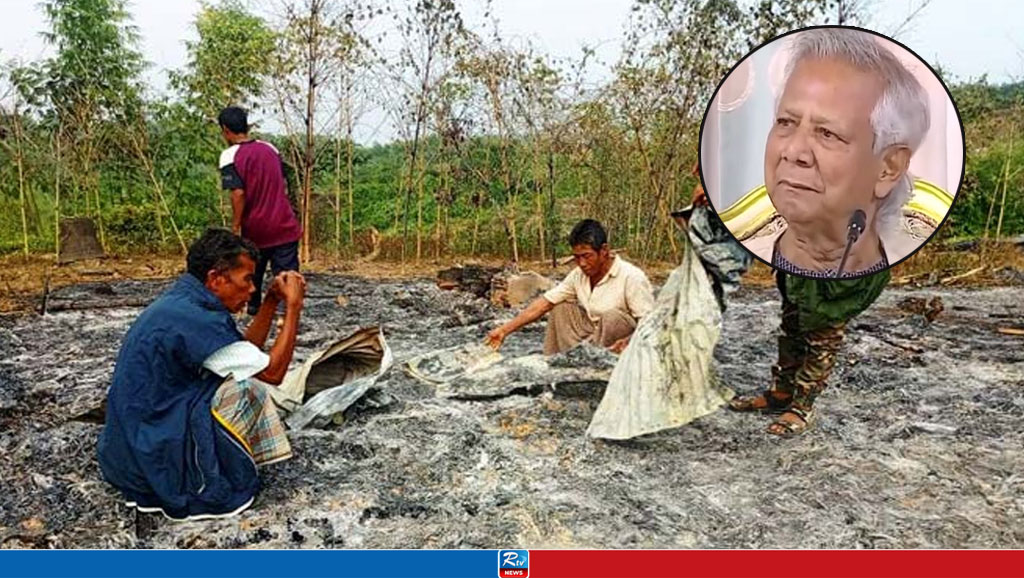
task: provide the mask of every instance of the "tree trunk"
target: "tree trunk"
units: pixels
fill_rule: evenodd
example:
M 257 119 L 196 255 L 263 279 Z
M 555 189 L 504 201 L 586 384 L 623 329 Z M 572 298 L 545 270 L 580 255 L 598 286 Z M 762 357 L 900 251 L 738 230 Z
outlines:
M 555 199 L 555 181 L 554 152 L 549 149 L 548 154 L 548 177 L 549 197 L 548 208 L 546 217 L 550 219 L 548 225 L 549 233 L 552 239 L 551 248 L 551 258 L 552 268 L 556 267 L 556 250 L 557 242 L 556 238 L 557 234 L 554 228 L 554 220 L 556 204 Z
M 404 192 L 404 185 L 405 175 L 404 166 L 399 166 L 395 172 L 396 180 L 396 197 L 394 217 L 393 230 L 397 232 L 402 218 L 402 203 Z
M 55 182 L 55 222 L 54 226 L 55 254 L 56 258 L 59 259 L 60 251 L 60 229 L 61 207 L 61 179 L 61 170 L 62 156 L 60 135 L 59 131 L 54 134 L 56 153 L 56 161 L 54 174 Z
M 417 179 L 417 216 L 416 239 L 416 263 L 419 264 L 422 258 L 423 216 L 424 172 L 423 161 L 421 160 L 417 169 L 418 176 Z
M 413 183 L 412 176 L 417 165 L 421 132 L 426 115 L 426 101 L 428 96 L 430 72 L 434 54 L 435 46 L 432 42 L 428 47 L 428 51 L 421 81 L 416 105 L 415 126 L 408 172 L 409 176 L 407 183 L 405 195 L 405 207 L 403 213 L 402 264 L 406 262 L 406 250 L 408 235 L 408 222 Z
M 443 199 L 447 199 L 446 195 L 447 165 L 446 164 L 441 176 L 441 182 L 437 188 L 438 192 L 435 196 L 435 212 L 434 257 L 435 263 L 439 261 L 440 257 L 442 219 L 441 219 Z
M 96 179 L 90 179 L 93 183 L 93 189 L 95 198 L 96 214 L 96 220 L 99 233 L 101 247 L 105 253 L 109 252 L 105 236 L 105 228 L 103 224 L 103 219 L 101 209 L 101 199 L 99 191 L 99 181 L 97 177 Z
M 986 220 L 985 227 L 983 234 L 983 240 L 987 241 L 989 237 L 990 224 L 993 217 L 994 209 L 999 193 L 1000 185 L 1003 183 L 997 182 L 992 193 L 992 197 Z M 1004 162 L 1004 173 L 1005 171 L 1005 165 L 1009 163 L 1008 157 Z
M 414 137 L 408 163 L 407 177 L 405 185 L 405 202 L 403 210 L 402 256 L 401 258 L 403 264 L 406 260 L 408 236 L 410 206 L 413 186 L 414 186 L 413 177 L 417 167 L 419 150 L 419 142 L 421 126 L 419 108 L 418 104 L 417 113 L 417 121 L 414 133 Z
M 349 245 L 354 247 L 354 169 L 353 154 L 354 150 L 353 135 L 353 125 L 351 97 L 350 92 L 346 97 L 346 136 L 347 158 L 347 179 L 348 197 Z
M 310 245 L 311 213 L 311 194 L 312 168 L 311 163 L 303 168 L 303 178 L 304 182 L 302 196 L 302 224 L 303 228 L 302 243 L 302 262 L 307 263 L 310 259 L 310 253 L 311 249 Z M 311 160 L 307 154 L 306 161 L 308 164 Z
M 165 211 L 167 215 L 183 253 L 187 254 L 188 248 L 179 229 L 163 194 L 163 185 L 157 177 L 149 156 L 145 154 L 145 150 L 135 134 L 132 134 L 131 139 L 139 158 L 147 172 L 153 186 L 155 196 L 158 203 L 157 210 L 158 215 L 161 208 Z M 161 223 L 160 230 L 163 242 L 165 239 L 163 229 Z
M 516 219 L 514 200 L 511 206 L 510 215 L 508 220 L 509 226 L 509 236 L 511 240 L 512 257 L 513 263 L 519 263 L 519 255 L 517 238 Z
M 143 163 L 154 186 L 154 194 L 156 223 L 161 239 L 161 245 L 166 245 L 166 233 L 163 225 L 163 221 L 161 211 L 162 207 L 160 201 L 162 197 L 161 189 L 154 172 L 135 134 L 130 137 L 140 159 Z M 123 198 L 123 186 L 122 188 L 122 200 Z M 173 216 L 171 216 L 172 221 L 173 223 Z
M 1005 207 L 1008 184 L 1010 179 L 1009 170 L 1010 162 L 1013 152 L 1013 140 L 1011 136 L 1009 144 L 1009 149 L 1004 167 L 1002 194 L 1002 197 L 1000 203 L 1000 209 L 996 231 L 996 240 L 1000 240 Z M 1011 135 L 1015 134 L 1015 130 L 1010 130 Z
M 16 160 L 18 176 L 18 182 L 23 239 L 23 246 L 24 256 L 27 258 L 29 254 L 29 247 L 25 189 L 24 174 L 24 165 L 20 116 L 16 106 L 12 114 L 14 127 L 16 152 L 15 156 Z
M 517 195 L 513 192 L 511 172 L 511 168 L 507 156 L 507 140 L 503 135 L 502 140 L 501 160 L 502 166 L 503 182 L 508 200 L 506 208 L 506 227 L 508 231 L 511 247 L 512 259 L 513 263 L 519 263 L 519 255 L 516 222 L 516 211 Z M 503 130 L 499 127 L 499 131 Z
M 316 73 L 316 64 L 321 55 L 317 54 L 320 11 L 321 5 L 319 0 L 313 0 L 310 4 L 309 20 L 307 24 L 309 28 L 307 39 L 307 91 L 305 120 L 306 136 L 304 155 L 302 205 L 302 223 L 303 227 L 302 244 L 302 258 L 303 264 L 309 262 L 311 252 L 312 204 L 312 183 L 315 158 L 315 120 L 317 80 Z
M 435 244 L 434 251 L 434 259 L 435 263 L 439 261 L 440 257 L 441 233 L 441 203 L 437 202 L 435 205 L 435 229 L 434 240 Z
M 92 203 L 89 193 L 89 185 L 88 180 L 83 171 L 83 175 L 79 178 L 77 183 L 76 192 L 83 196 L 85 201 L 85 216 L 89 216 L 92 214 L 91 201 Z M 74 174 L 74 169 L 80 168 L 78 166 L 74 166 L 71 174 Z
M 538 260 L 543 260 L 546 253 L 544 218 L 542 192 L 538 188 L 536 195 L 536 217 L 538 226 L 539 258 Z
M 341 186 L 340 182 L 341 176 L 341 150 L 340 133 L 335 143 L 335 168 L 334 175 L 335 193 L 334 210 L 335 232 L 335 254 L 340 256 L 341 246 Z M 339 103 L 339 117 L 342 112 L 342 103 Z M 339 130 L 342 125 L 339 118 Z
M 444 221 L 443 230 L 444 247 L 446 252 L 448 251 L 451 245 L 450 232 L 450 207 L 448 203 L 446 203 L 443 208 L 443 217 Z
M 539 141 L 535 145 L 535 152 L 533 156 L 533 169 L 536 218 L 538 230 L 539 254 L 538 260 L 543 260 L 546 253 L 544 214 L 544 206 L 542 176 L 542 169 L 540 164 L 539 149 Z
M 477 252 L 478 239 L 480 215 L 481 207 L 477 206 L 474 211 L 474 222 L 471 243 L 471 256 L 476 256 Z

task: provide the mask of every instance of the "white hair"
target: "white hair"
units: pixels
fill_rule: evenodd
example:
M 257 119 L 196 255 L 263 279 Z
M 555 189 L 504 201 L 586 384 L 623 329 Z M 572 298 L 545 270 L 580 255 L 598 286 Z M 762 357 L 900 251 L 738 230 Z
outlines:
M 915 77 L 895 56 L 892 52 L 878 42 L 872 34 L 859 30 L 843 28 L 817 28 L 795 34 L 790 44 L 791 56 L 785 70 L 786 82 L 798 63 L 805 60 L 820 59 L 839 59 L 859 69 L 876 74 L 886 85 L 872 112 L 870 120 L 874 135 L 873 152 L 876 156 L 891 145 L 905 145 L 913 153 L 917 150 L 930 126 L 930 109 L 927 93 Z M 876 217 L 881 230 L 896 230 L 900 225 L 903 206 L 911 199 L 913 191 L 913 180 L 908 171 L 903 175 L 880 205 Z

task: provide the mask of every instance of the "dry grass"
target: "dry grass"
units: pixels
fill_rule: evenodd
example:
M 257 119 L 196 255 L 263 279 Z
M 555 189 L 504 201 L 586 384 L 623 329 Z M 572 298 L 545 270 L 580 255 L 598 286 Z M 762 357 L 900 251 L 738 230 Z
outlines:
M 48 276 L 51 290 L 82 282 L 133 279 L 137 280 L 169 278 L 184 272 L 184 258 L 178 253 L 144 254 L 128 257 L 118 256 L 89 260 L 57 266 L 53 254 L 34 255 L 27 258 L 17 255 L 0 256 L 0 313 L 31 310 L 39 304 Z M 937 284 L 979 287 L 1005 285 L 1007 280 L 998 273 L 1008 268 L 1024 272 L 1024 252 L 1009 243 L 991 243 L 973 251 L 955 251 L 926 247 L 904 262 L 892 269 L 894 285 L 932 285 Z M 455 265 L 474 264 L 493 266 L 504 266 L 508 261 L 496 257 L 424 259 L 419 262 L 402 263 L 382 260 L 369 262 L 341 259 L 323 252 L 302 266 L 305 271 L 342 274 L 360 278 L 382 280 L 401 280 L 433 278 L 438 269 Z M 772 270 L 762 263 L 756 261 L 743 279 L 745 285 L 756 287 L 769 287 L 774 285 Z M 521 268 L 557 278 L 568 272 L 572 265 L 562 265 L 552 268 L 548 262 L 527 261 L 521 264 Z M 642 264 L 654 283 L 662 284 L 676 265 L 668 262 L 651 262 Z
M 27 258 L 17 255 L 0 256 L 0 313 L 31 310 L 39 306 L 48 276 L 50 291 L 66 286 L 84 282 L 159 279 L 174 277 L 185 271 L 184 257 L 176 253 L 142 254 L 129 257 L 117 256 L 82 261 L 58 266 L 54 254 L 34 255 Z M 419 263 L 401 263 L 382 261 L 365 262 L 342 260 L 329 255 L 315 255 L 313 260 L 303 265 L 303 271 L 342 274 L 360 278 L 382 280 L 405 280 L 435 277 L 438 269 L 456 264 L 470 263 L 500 267 L 504 262 L 493 257 L 458 261 L 449 259 L 438 262 L 424 260 Z M 530 268 L 547 274 L 550 269 L 530 264 Z
M 990 243 L 979 245 L 975 251 L 953 251 L 938 246 L 934 248 L 927 246 L 907 260 L 892 269 L 894 284 L 899 285 L 920 283 L 925 284 L 933 284 L 937 282 L 944 285 L 996 286 L 1007 284 L 997 273 L 1006 269 L 1024 271 L 1024 252 L 1011 243 Z
M 1010 269 L 1024 272 L 1024 252 L 1009 243 L 990 243 L 972 251 L 955 251 L 939 247 L 925 247 L 907 260 L 892 268 L 892 285 L 935 285 L 984 287 L 1006 285 L 1006 279 L 999 276 L 1000 271 Z M 774 285 L 773 270 L 757 260 L 744 277 L 743 284 L 755 287 L 769 287 Z
M 39 305 L 48 277 L 50 290 L 77 283 L 101 281 L 159 279 L 175 276 L 184 270 L 184 259 L 178 256 L 143 254 L 131 257 L 116 257 L 86 260 L 70 264 L 57 266 L 54 254 L 25 256 L 11 255 L 0 258 L 0 313 L 6 312 L 30 310 Z

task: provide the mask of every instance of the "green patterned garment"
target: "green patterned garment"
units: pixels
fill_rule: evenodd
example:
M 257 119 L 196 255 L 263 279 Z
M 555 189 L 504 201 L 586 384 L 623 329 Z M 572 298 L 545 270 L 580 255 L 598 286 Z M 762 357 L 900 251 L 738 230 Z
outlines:
M 892 277 L 888 270 L 850 280 L 825 280 L 804 278 L 777 272 L 778 287 L 784 298 L 795 304 L 798 309 L 798 324 L 801 331 L 812 331 L 847 322 L 868 308 L 878 297 Z

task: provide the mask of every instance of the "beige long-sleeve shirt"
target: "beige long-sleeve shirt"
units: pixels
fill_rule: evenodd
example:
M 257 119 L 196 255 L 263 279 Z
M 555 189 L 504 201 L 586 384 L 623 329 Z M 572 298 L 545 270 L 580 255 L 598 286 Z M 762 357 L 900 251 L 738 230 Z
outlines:
M 651 284 L 645 273 L 638 267 L 626 261 L 622 257 L 616 256 L 609 271 L 596 286 L 592 287 L 590 280 L 579 267 L 574 268 L 561 283 L 544 294 L 545 299 L 555 305 L 566 301 L 578 303 L 586 310 L 589 318 L 595 323 L 599 321 L 602 314 L 614 310 L 624 311 L 638 320 L 650 312 L 654 306 L 654 296 Z

